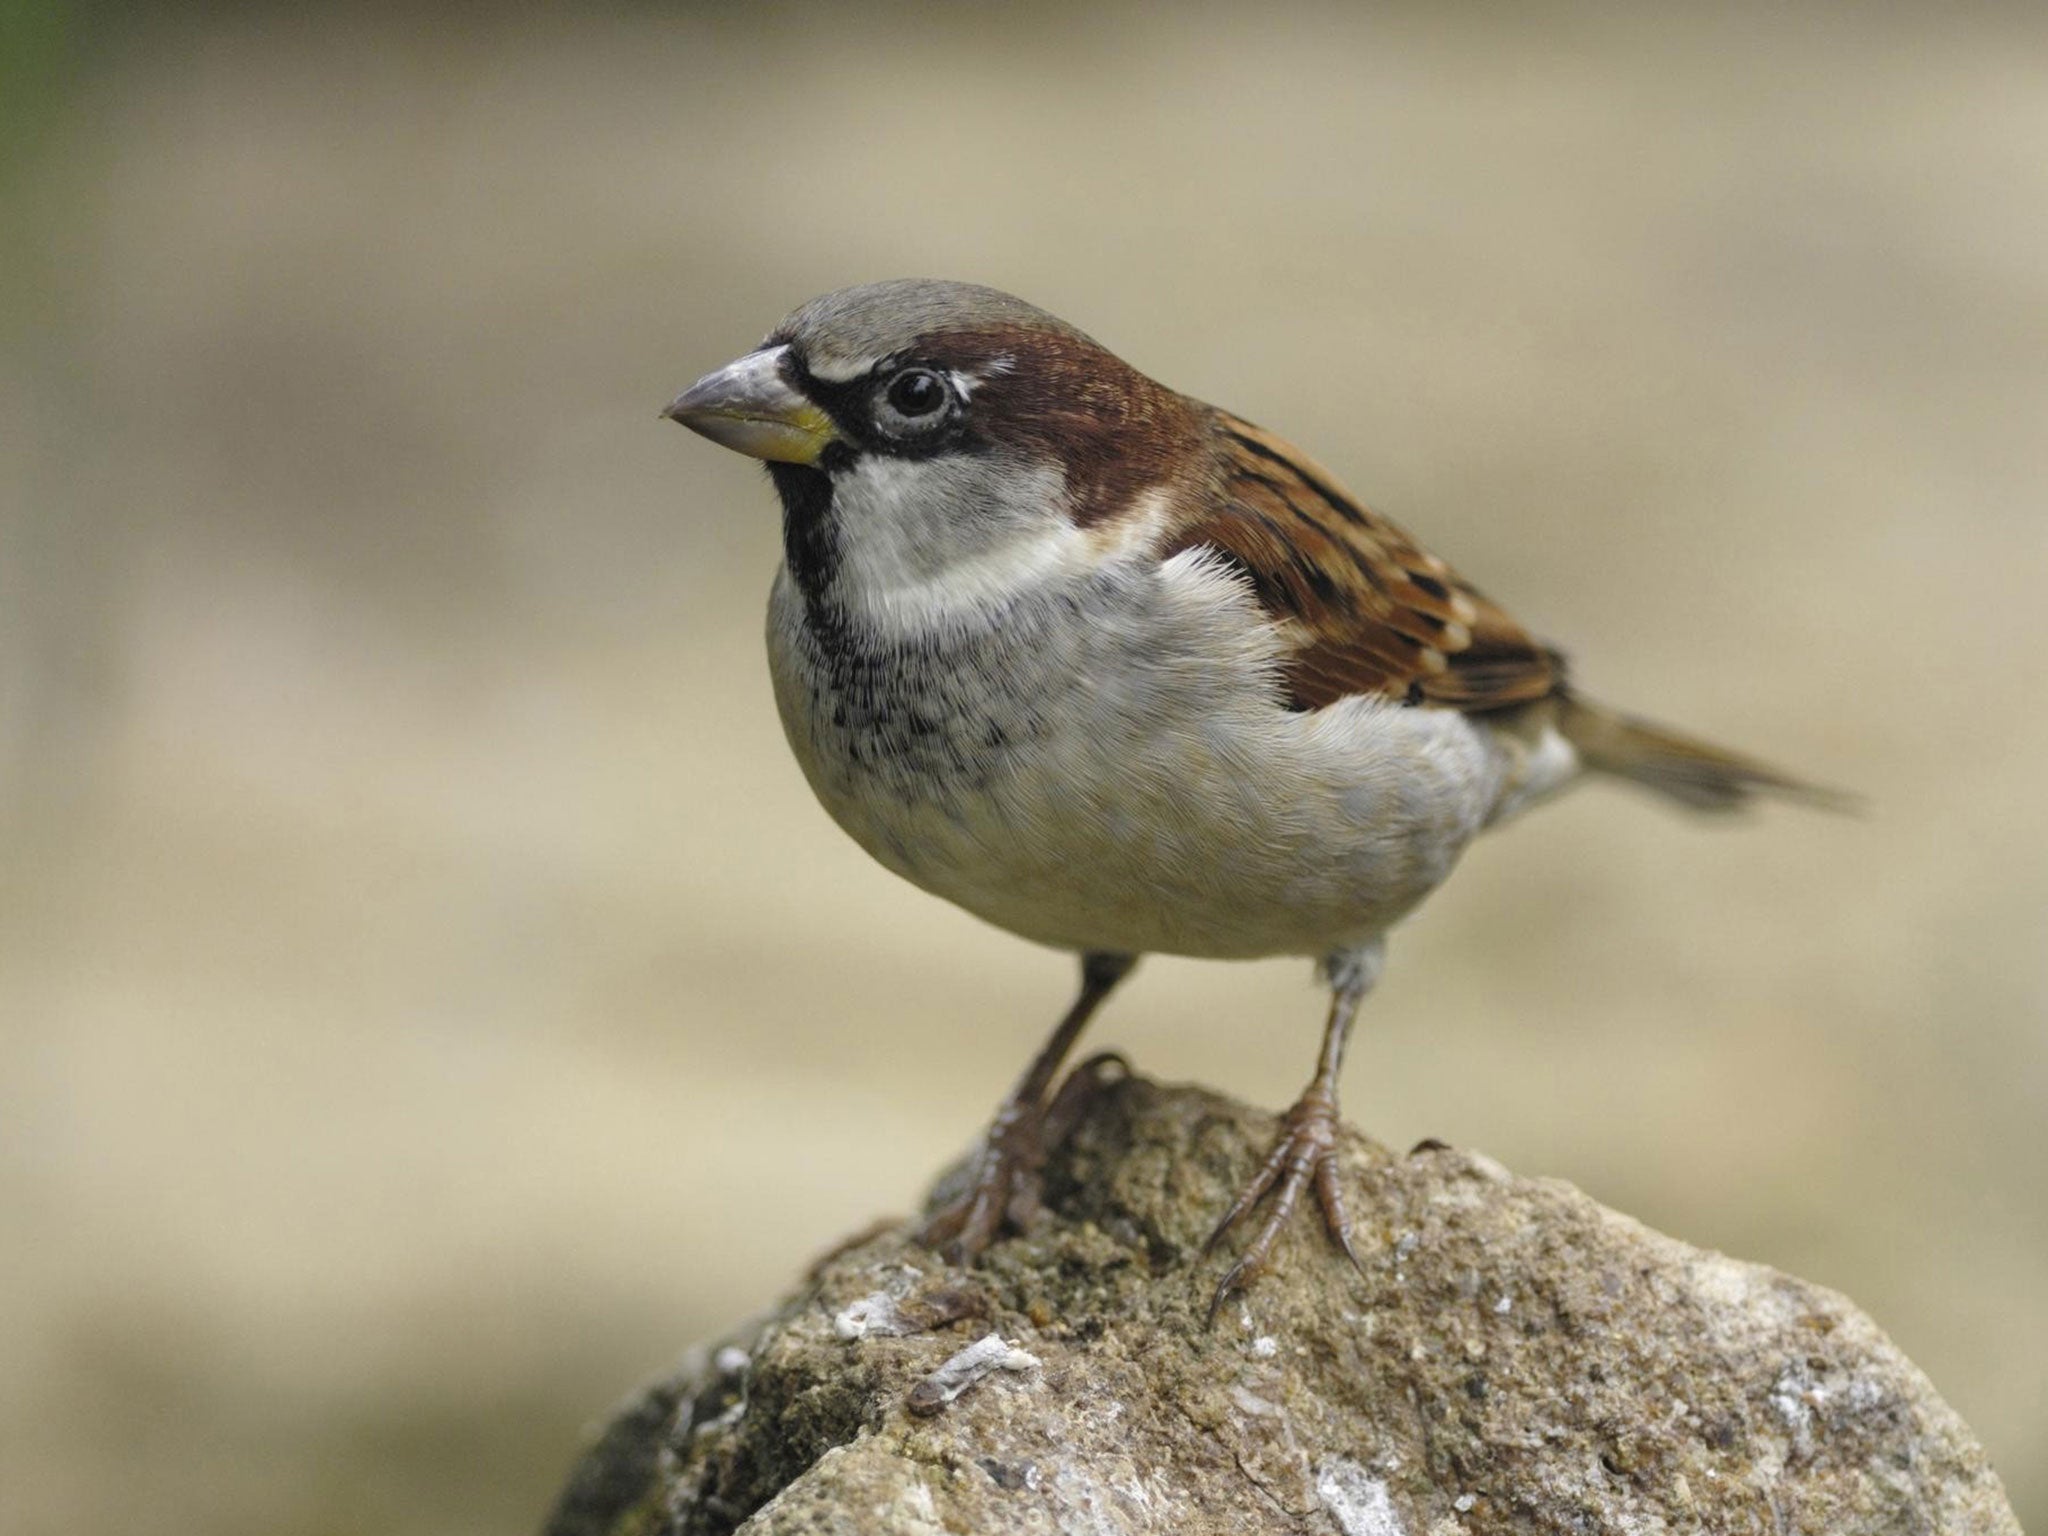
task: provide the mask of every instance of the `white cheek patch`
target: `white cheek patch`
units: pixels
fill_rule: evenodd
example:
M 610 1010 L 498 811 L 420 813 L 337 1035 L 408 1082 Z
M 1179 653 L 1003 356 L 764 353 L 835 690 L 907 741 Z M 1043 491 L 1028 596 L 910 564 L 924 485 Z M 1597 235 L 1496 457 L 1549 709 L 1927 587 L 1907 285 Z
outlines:
M 907 461 L 867 454 L 834 476 L 834 511 L 842 529 L 841 560 L 834 588 L 840 599 L 889 632 L 903 634 L 985 620 L 989 610 L 1048 580 L 1087 571 L 1102 555 L 1066 517 L 1060 472 L 968 457 Z

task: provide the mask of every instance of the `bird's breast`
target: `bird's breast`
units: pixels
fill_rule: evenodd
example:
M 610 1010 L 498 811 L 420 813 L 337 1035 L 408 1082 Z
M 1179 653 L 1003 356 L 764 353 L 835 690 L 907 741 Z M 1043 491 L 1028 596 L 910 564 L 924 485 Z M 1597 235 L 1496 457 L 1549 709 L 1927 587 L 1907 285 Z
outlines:
M 1499 796 L 1504 763 L 1490 733 L 1457 715 L 1357 699 L 1310 714 L 1287 711 L 1275 683 L 1274 640 L 1228 575 L 1195 561 L 1109 572 L 1019 595 L 971 626 L 889 635 L 810 605 L 785 574 L 771 597 L 768 642 L 778 705 L 791 745 L 822 804 L 851 836 L 888 868 L 1004 928 L 1061 947 L 1233 957 L 1330 951 L 1380 933 L 1442 879 Z

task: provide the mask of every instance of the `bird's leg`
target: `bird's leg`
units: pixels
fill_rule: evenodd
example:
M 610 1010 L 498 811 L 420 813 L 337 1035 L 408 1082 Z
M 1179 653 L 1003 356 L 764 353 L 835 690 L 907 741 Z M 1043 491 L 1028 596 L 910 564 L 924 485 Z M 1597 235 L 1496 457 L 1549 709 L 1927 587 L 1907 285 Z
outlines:
M 1217 1287 L 1208 1310 L 1211 1323 L 1226 1297 L 1265 1269 L 1270 1251 L 1303 1192 L 1312 1186 L 1329 1236 L 1355 1267 L 1359 1267 L 1339 1187 L 1336 1154 L 1339 1120 L 1337 1085 L 1350 1024 L 1378 973 L 1383 952 L 1378 944 L 1336 956 L 1326 963 L 1333 992 L 1317 1071 L 1306 1089 L 1282 1119 L 1281 1133 L 1270 1153 L 1213 1230 L 1203 1251 L 1208 1252 L 1270 1194 L 1272 1203 L 1262 1224 Z
M 1060 1066 L 1101 1003 L 1136 964 L 1136 956 L 1091 952 L 1082 957 L 1082 986 L 1078 997 L 1017 1084 L 999 1106 L 975 1161 L 969 1185 L 959 1198 L 933 1215 L 919 1235 L 922 1242 L 940 1249 L 950 1263 L 971 1263 L 988 1245 L 1006 1220 L 1021 1227 L 1036 1213 L 1048 1090 Z

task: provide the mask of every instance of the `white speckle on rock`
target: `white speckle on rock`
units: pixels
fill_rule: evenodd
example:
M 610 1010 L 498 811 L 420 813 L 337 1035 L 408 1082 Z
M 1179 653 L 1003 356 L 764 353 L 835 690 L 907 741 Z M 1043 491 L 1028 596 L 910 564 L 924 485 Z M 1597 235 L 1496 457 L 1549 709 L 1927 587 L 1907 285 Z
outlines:
M 746 1351 L 735 1346 L 728 1345 L 718 1351 L 714 1357 L 713 1364 L 719 1374 L 728 1377 L 740 1375 L 746 1370 L 750 1362 L 750 1357 Z
M 1475 1494 L 1464 1493 L 1454 1500 L 1453 1507 L 1459 1513 L 1469 1512 L 1477 1502 Z
M 745 1415 L 747 1405 L 744 1398 L 736 1398 L 721 1412 L 714 1417 L 696 1426 L 692 1433 L 701 1436 L 713 1435 L 730 1429 L 741 1422 Z
M 938 1412 L 984 1377 L 997 1370 L 1020 1371 L 1036 1368 L 1041 1363 L 1037 1357 L 1006 1341 L 999 1334 L 991 1333 L 956 1353 L 912 1388 L 907 1401 L 908 1411 L 920 1416 L 929 1416 Z
M 1316 1469 L 1316 1494 L 1345 1536 L 1406 1536 L 1405 1529 L 1394 1508 L 1385 1483 L 1376 1478 L 1355 1462 L 1335 1457 Z
M 1883 1405 L 1889 1399 L 1886 1390 L 1879 1382 L 1864 1376 L 1854 1376 L 1846 1384 L 1842 1393 L 1844 1406 L 1847 1411 L 1861 1414 L 1869 1412 Z
M 906 1536 L 944 1536 L 947 1528 L 940 1518 L 931 1489 L 922 1480 L 911 1480 L 901 1492 L 890 1515 L 888 1529 Z
M 1284 1418 L 1284 1411 L 1279 1405 L 1259 1396 L 1240 1385 L 1233 1385 L 1230 1390 L 1231 1397 L 1236 1406 L 1247 1415 L 1260 1418 Z
M 1504 1315 L 1511 1311 L 1512 1299 L 1509 1295 L 1502 1295 L 1496 1301 L 1492 1309 L 1496 1315 Z
M 1259 1358 L 1271 1358 L 1278 1353 L 1278 1341 L 1273 1335 L 1263 1335 L 1254 1339 L 1250 1347 L 1252 1355 Z
M 1731 1312 L 1740 1312 L 1749 1308 L 1758 1297 L 1760 1273 L 1755 1266 L 1718 1254 L 1702 1254 L 1689 1266 L 1689 1280 L 1701 1298 Z
M 1802 1460 L 1812 1453 L 1813 1410 L 1815 1385 L 1802 1367 L 1794 1365 L 1780 1371 L 1768 1399 L 1790 1433 L 1794 1454 Z
M 915 1331 L 899 1310 L 896 1298 L 884 1291 L 877 1291 L 850 1304 L 833 1318 L 833 1328 L 837 1337 L 843 1340 L 855 1340 L 870 1336 L 890 1337 L 904 1335 Z

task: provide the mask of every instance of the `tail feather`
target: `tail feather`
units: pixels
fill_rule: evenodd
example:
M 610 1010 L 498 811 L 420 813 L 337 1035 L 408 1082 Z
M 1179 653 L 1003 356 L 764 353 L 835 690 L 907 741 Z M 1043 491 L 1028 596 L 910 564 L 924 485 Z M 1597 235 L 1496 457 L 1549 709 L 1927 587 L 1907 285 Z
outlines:
M 1841 812 L 1856 808 L 1854 797 L 1807 782 L 1772 767 L 1654 723 L 1616 712 L 1569 694 L 1563 697 L 1558 727 L 1588 769 L 1631 780 L 1698 810 L 1720 812 L 1738 809 L 1760 795 L 1771 795 Z

